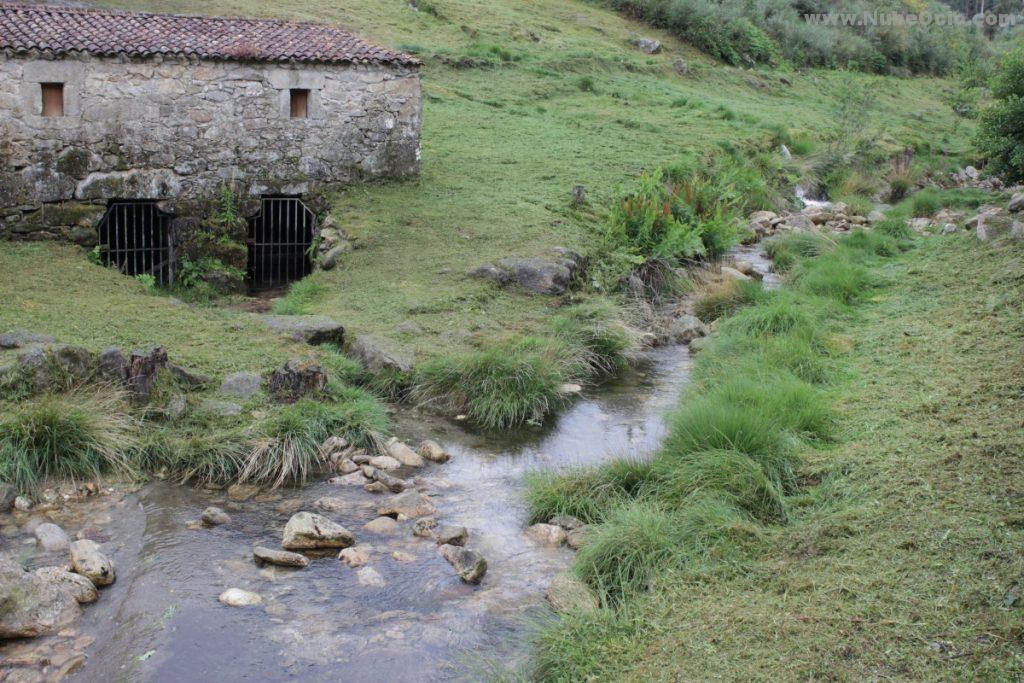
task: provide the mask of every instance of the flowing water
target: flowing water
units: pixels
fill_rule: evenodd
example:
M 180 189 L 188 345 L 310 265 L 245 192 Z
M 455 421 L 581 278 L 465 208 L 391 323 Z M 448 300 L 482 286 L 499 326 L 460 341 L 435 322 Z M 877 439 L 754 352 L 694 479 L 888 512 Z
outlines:
M 0 657 L 24 656 L 29 648 L 49 648 L 50 656 L 82 651 L 86 663 L 71 678 L 86 681 L 373 681 L 427 681 L 478 678 L 493 668 L 514 669 L 528 654 L 528 634 L 551 616 L 543 597 L 551 578 L 571 562 L 570 549 L 536 547 L 522 536 L 528 518 L 522 499 L 523 475 L 530 471 L 595 463 L 619 456 L 641 457 L 657 448 L 666 432 L 662 417 L 689 378 L 689 354 L 684 346 L 645 351 L 641 363 L 621 380 L 583 396 L 547 426 L 500 436 L 473 433 L 451 422 L 410 411 L 400 413 L 396 432 L 409 442 L 432 437 L 454 456 L 449 462 L 406 473 L 432 498 L 440 522 L 467 526 L 470 547 L 486 556 L 490 569 L 479 587 L 463 584 L 429 539 L 414 537 L 408 520 L 394 536 L 372 534 L 361 527 L 376 517 L 376 508 L 386 497 L 325 481 L 237 503 L 226 500 L 223 493 L 157 482 L 124 496 L 104 496 L 55 512 L 55 520 L 72 536 L 80 531 L 101 542 L 117 564 L 117 579 L 66 635 L 0 647 Z M 346 499 L 345 509 L 324 514 L 354 531 L 358 542 L 373 545 L 369 565 L 383 578 L 383 585 L 364 585 L 333 551 L 300 570 L 256 566 L 251 557 L 253 544 L 279 548 L 283 526 L 294 509 L 308 509 L 322 495 Z M 25 534 L 26 515 L 3 521 L 5 555 L 17 554 L 29 567 L 57 564 L 65 558 L 38 555 Z M 218 594 L 233 586 L 263 595 L 261 606 L 234 609 L 217 602 Z M 207 505 L 226 507 L 232 522 L 209 530 L 189 527 Z M 766 273 L 767 264 L 757 247 L 742 247 L 735 255 Z

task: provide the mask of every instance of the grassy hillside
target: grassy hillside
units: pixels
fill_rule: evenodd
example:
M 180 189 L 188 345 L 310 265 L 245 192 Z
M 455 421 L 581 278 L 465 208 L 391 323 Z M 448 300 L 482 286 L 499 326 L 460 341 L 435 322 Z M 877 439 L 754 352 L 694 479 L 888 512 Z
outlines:
M 867 121 L 876 140 L 896 150 L 908 142 L 962 152 L 965 127 L 957 127 L 943 98 L 947 83 L 930 79 L 901 80 L 829 71 L 785 73 L 740 70 L 715 63 L 669 36 L 583 2 L 431 0 L 414 12 L 404 0 L 264 3 L 250 1 L 134 1 L 101 3 L 131 9 L 287 17 L 341 23 L 375 41 L 416 51 L 424 60 L 423 176 L 414 182 L 353 187 L 337 196 L 334 212 L 341 225 L 361 239 L 340 269 L 312 277 L 324 286 L 304 310 L 334 316 L 355 332 L 375 332 L 415 350 L 419 362 L 438 353 L 487 346 L 503 336 L 533 333 L 548 324 L 550 299 L 520 295 L 464 276 L 469 269 L 500 256 L 537 256 L 558 245 L 587 250 L 599 209 L 637 172 L 726 144 L 738 147 L 769 145 L 779 127 L 808 143 L 833 132 L 837 97 L 852 85 L 874 92 L 878 101 Z M 174 352 L 214 370 L 242 364 L 237 345 L 183 340 L 166 328 L 167 302 L 139 296 L 139 289 L 127 286 L 87 291 L 69 262 L 71 252 L 39 246 L 7 245 L 0 251 L 1 328 L 30 325 L 73 341 L 117 343 L 167 339 Z M 31 299 L 16 295 L 25 285 L 15 269 L 25 268 L 59 296 L 49 297 L 45 309 L 31 307 Z M 174 316 L 183 328 L 202 329 L 214 313 L 177 308 Z M 652 35 L 666 44 L 662 53 L 648 57 L 627 42 L 637 34 Z M 585 184 L 595 210 L 578 213 L 568 207 L 572 184 Z M 107 311 L 127 307 L 136 313 L 110 326 Z M 397 326 L 413 320 L 422 332 L 399 334 Z M 680 76 L 673 63 L 685 60 L 688 73 Z

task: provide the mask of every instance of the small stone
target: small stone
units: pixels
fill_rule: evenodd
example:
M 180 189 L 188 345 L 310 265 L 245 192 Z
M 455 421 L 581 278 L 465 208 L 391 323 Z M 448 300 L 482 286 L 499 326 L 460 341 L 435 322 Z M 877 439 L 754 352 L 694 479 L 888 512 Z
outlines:
M 338 485 L 351 486 L 358 486 L 362 485 L 366 482 L 366 478 L 361 471 L 358 471 L 339 477 L 330 478 L 329 483 Z
M 319 450 L 321 457 L 328 461 L 332 461 L 349 447 L 349 443 L 345 438 L 338 436 L 330 436 L 321 445 Z
M 403 465 L 398 460 L 390 456 L 385 455 L 370 458 L 368 465 L 378 469 L 391 470 L 400 468 Z
M 556 515 L 549 520 L 549 524 L 561 527 L 569 531 L 579 528 L 584 526 L 583 522 L 577 518 L 569 515 Z
M 391 556 L 395 560 L 402 563 L 410 563 L 415 561 L 417 557 L 410 553 L 402 551 L 393 551 Z
M 287 550 L 300 550 L 324 548 L 344 548 L 350 546 L 354 543 L 354 536 L 344 527 L 316 514 L 307 512 L 299 512 L 292 516 L 286 525 L 281 546 Z
M 227 495 L 230 500 L 235 501 L 245 501 L 253 497 L 260 491 L 260 487 L 256 485 L 242 484 L 233 484 L 227 488 Z
M 372 458 L 367 453 L 363 452 L 355 453 L 351 458 L 352 462 L 358 465 L 368 464 Z
M 379 483 L 385 486 L 390 491 L 394 493 L 399 493 L 406 489 L 406 482 L 403 480 L 393 476 L 382 470 L 377 470 L 374 474 L 374 479 Z
M 394 438 L 388 445 L 388 454 L 403 465 L 411 467 L 421 467 L 425 464 L 423 458 L 407 445 Z
M 434 530 L 438 525 L 438 521 L 430 516 L 416 521 L 413 526 L 413 535 L 419 537 L 429 538 L 433 536 Z
M 384 516 L 393 516 L 403 515 L 408 518 L 415 518 L 428 516 L 436 514 L 436 509 L 426 496 L 415 491 L 407 491 L 393 497 L 384 505 L 378 508 L 378 514 Z
M 478 552 L 458 546 L 448 545 L 442 545 L 437 548 L 443 557 L 453 566 L 460 577 L 465 583 L 478 584 L 487 572 L 487 562 Z
M 345 458 L 339 462 L 337 470 L 340 474 L 345 475 L 360 471 L 360 466 L 350 459 Z
M 338 559 L 345 563 L 350 567 L 355 568 L 362 566 L 369 561 L 372 549 L 371 545 L 361 544 L 356 546 L 344 549 L 339 554 Z
M 259 594 L 249 591 L 237 588 L 230 588 L 219 595 L 219 601 L 224 604 L 233 607 L 248 607 L 262 604 L 263 599 Z
M 104 586 L 112 584 L 115 580 L 116 576 L 113 562 L 100 552 L 98 544 L 91 540 L 83 539 L 70 544 L 71 565 L 74 572 L 82 575 L 91 580 L 95 586 Z
M 552 547 L 558 547 L 565 543 L 566 539 L 566 532 L 562 527 L 549 524 L 536 524 L 527 528 L 524 533 L 529 540 L 538 545 Z
M 307 567 L 309 563 L 308 558 L 302 554 L 257 546 L 253 548 L 254 559 L 261 564 L 270 564 L 278 566 L 301 568 Z
M 363 486 L 364 490 L 372 494 L 381 494 L 389 492 L 389 488 L 383 483 L 379 481 L 373 481 Z
M 365 566 L 357 570 L 357 579 L 360 584 L 365 586 L 379 588 L 384 587 L 386 584 L 383 578 L 378 571 L 371 567 Z
M 438 528 L 435 535 L 438 544 L 442 545 L 446 544 L 456 546 L 463 546 L 467 543 L 469 534 L 467 528 L 463 526 L 445 525 Z
M 370 533 L 384 535 L 393 535 L 399 533 L 399 525 L 397 521 L 391 517 L 381 516 L 364 525 L 363 529 Z
M 58 525 L 51 523 L 43 523 L 36 528 L 34 534 L 40 547 L 45 551 L 50 552 L 56 552 L 65 550 L 69 548 L 71 541 L 65 532 Z
M 352 506 L 345 498 L 325 496 L 318 499 L 313 503 L 314 508 L 328 512 L 340 512 L 348 509 Z
M 93 603 L 99 599 L 99 594 L 94 584 L 87 578 L 79 574 L 70 572 L 63 567 L 41 567 L 35 571 L 36 576 L 51 584 L 69 592 L 79 604 Z
M 33 506 L 32 501 L 28 497 L 19 495 L 20 496 L 16 496 L 14 503 L 14 508 L 19 511 L 26 512 L 31 510 Z
M 214 506 L 210 506 L 203 510 L 200 518 L 205 526 L 212 527 L 230 523 L 231 519 L 230 515 L 220 508 Z
M 373 479 L 376 471 L 376 468 L 371 465 L 361 465 L 361 473 L 365 478 L 369 479 Z
M 420 442 L 417 448 L 417 453 L 423 458 L 428 461 L 441 464 L 448 461 L 451 457 L 437 442 L 430 440 L 425 440 Z

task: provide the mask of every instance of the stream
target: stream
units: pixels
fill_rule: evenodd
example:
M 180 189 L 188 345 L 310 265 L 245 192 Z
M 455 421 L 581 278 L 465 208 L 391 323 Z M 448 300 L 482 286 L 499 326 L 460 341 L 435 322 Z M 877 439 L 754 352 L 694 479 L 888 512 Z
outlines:
M 362 529 L 386 497 L 320 480 L 300 489 L 285 489 L 241 502 L 228 501 L 224 493 L 156 481 L 134 492 L 95 497 L 50 514 L 73 537 L 79 532 L 102 543 L 117 565 L 117 580 L 67 633 L 0 646 L 1 658 L 24 657 L 34 651 L 55 658 L 83 653 L 84 664 L 69 680 L 120 681 L 419 681 L 479 679 L 496 670 L 515 670 L 529 655 L 529 635 L 552 616 L 543 596 L 553 576 L 571 563 L 572 550 L 536 547 L 523 536 L 528 517 L 522 496 L 526 472 L 591 464 L 622 456 L 643 457 L 658 448 L 666 431 L 662 415 L 673 406 L 689 377 L 690 357 L 684 345 L 645 350 L 637 366 L 616 382 L 588 391 L 546 426 L 498 435 L 471 432 L 458 424 L 409 409 L 397 414 L 395 431 L 408 444 L 430 437 L 452 454 L 451 461 L 398 475 L 416 478 L 417 488 L 430 495 L 441 523 L 467 526 L 470 546 L 487 558 L 489 570 L 480 586 L 465 585 L 436 549 L 435 541 L 411 534 L 412 519 L 401 523 L 397 535 L 379 535 Z M 379 573 L 384 585 L 362 585 L 355 570 L 328 553 L 299 570 L 254 564 L 252 546 L 279 547 L 283 528 L 291 514 L 325 495 L 345 499 L 344 509 L 320 513 L 344 525 L 373 549 L 368 565 Z M 62 564 L 67 558 L 39 553 L 24 530 L 31 515 L 0 515 L 4 555 L 13 552 L 28 567 Z M 232 586 L 261 594 L 264 604 L 247 608 L 226 607 L 217 596 Z M 189 528 L 208 505 L 222 506 L 232 517 L 231 523 L 212 528 Z M 751 261 L 759 272 L 768 273 L 768 263 L 757 246 L 737 248 L 733 257 Z

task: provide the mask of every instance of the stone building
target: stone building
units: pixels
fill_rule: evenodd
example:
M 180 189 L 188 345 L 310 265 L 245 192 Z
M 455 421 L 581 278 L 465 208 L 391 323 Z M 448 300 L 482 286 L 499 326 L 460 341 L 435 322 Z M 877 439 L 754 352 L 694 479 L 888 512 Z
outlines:
M 241 212 L 250 222 L 249 246 L 268 234 L 267 221 L 290 219 L 292 232 L 282 238 L 300 245 L 320 209 L 315 200 L 323 188 L 372 178 L 399 178 L 416 174 L 419 168 L 421 101 L 417 59 L 370 44 L 335 26 L 286 21 L 152 14 L 52 6 L 5 4 L 0 0 L 0 239 L 71 239 L 81 244 L 124 249 L 141 247 L 124 240 L 167 242 L 168 253 L 142 258 L 143 271 L 161 259 L 173 260 L 173 243 L 180 232 L 199 224 L 226 188 L 242 199 Z M 135 274 L 139 267 L 113 259 L 126 273 Z

